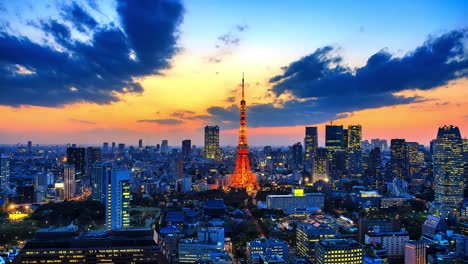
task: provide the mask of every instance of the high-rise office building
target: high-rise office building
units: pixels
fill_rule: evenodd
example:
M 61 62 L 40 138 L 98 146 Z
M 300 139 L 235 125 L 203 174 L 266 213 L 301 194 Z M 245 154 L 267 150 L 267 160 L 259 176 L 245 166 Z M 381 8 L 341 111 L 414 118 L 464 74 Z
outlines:
M 299 142 L 297 142 L 290 147 L 290 164 L 293 169 L 297 169 L 301 167 L 302 163 L 302 144 Z
M 189 158 L 191 155 L 191 140 L 189 139 L 187 139 L 182 141 L 182 154 L 184 158 Z
M 463 156 L 463 143 L 460 132 L 458 127 L 452 126 L 444 126 L 439 128 L 436 141 L 433 158 L 433 170 L 435 181 L 435 203 L 439 209 L 439 213 L 444 215 L 447 212 L 457 212 L 458 208 L 463 200 L 463 192 L 464 176 L 463 167 L 464 163 Z
M 408 168 L 409 168 L 407 148 L 406 144 L 405 139 L 391 139 L 391 160 L 390 160 L 392 172 L 392 176 L 395 178 L 405 179 L 409 176 L 409 172 Z
M 92 199 L 96 201 L 100 201 L 102 204 L 106 204 L 106 194 L 107 190 L 106 179 L 111 172 L 112 168 L 112 164 L 110 162 L 96 161 L 92 166 L 91 175 Z
M 125 144 L 123 143 L 119 143 L 118 146 L 118 151 L 119 153 L 123 153 L 125 149 Z
M 347 137 L 347 141 L 348 157 L 347 161 L 348 167 L 348 174 L 352 176 L 361 176 L 362 174 L 363 153 L 362 146 L 362 125 L 349 125 L 347 131 L 348 136 Z
M 343 129 L 343 149 L 347 149 L 348 147 L 349 133 L 349 129 Z
M 304 161 L 309 164 L 312 160 L 312 159 L 316 154 L 318 147 L 318 136 L 317 127 L 306 127 L 305 130 L 305 137 L 304 142 L 305 152 L 305 156 Z
M 184 167 L 184 161 L 182 159 L 178 159 L 174 161 L 174 178 L 177 179 L 181 179 L 183 177 Z
M 169 150 L 168 147 L 168 140 L 164 140 L 166 139 L 162 140 L 161 144 L 161 148 L 160 150 L 161 154 L 167 154 Z
M 319 148 L 318 147 L 316 156 L 314 158 L 312 174 L 312 180 L 311 184 L 312 184 L 320 180 L 324 180 L 324 181 L 328 180 L 329 168 L 329 163 L 327 153 L 327 149 L 325 148 Z
M 130 225 L 130 170 L 121 170 L 113 169 L 110 174 L 107 174 L 106 181 L 106 228 L 108 230 L 115 230 L 128 228 Z
M 387 151 L 388 147 L 387 144 L 387 140 L 383 139 L 371 139 L 371 147 L 374 148 L 378 147 L 383 152 Z
M 67 164 L 72 165 L 74 165 L 75 175 L 75 179 L 78 180 L 84 179 L 86 175 L 86 160 L 85 162 L 86 153 L 85 148 L 75 147 L 70 147 L 72 148 L 67 148 Z
M 380 148 L 377 147 L 377 148 L 372 149 L 369 154 L 368 163 L 367 175 L 369 176 L 373 176 L 373 177 L 377 176 L 377 167 L 378 169 L 381 165 L 381 155 Z
M 28 141 L 27 146 L 27 151 L 30 152 L 32 151 L 32 141 Z
M 218 155 L 220 150 L 219 145 L 219 126 L 206 126 L 205 129 L 205 142 L 204 153 L 206 158 L 213 159 L 218 159 L 219 157 Z
M 116 144 L 117 143 L 113 142 L 112 141 L 111 152 L 114 153 L 116 149 L 115 150 L 116 146 Z
M 104 142 L 103 145 L 103 153 L 108 153 L 109 151 L 109 143 L 108 142 Z
M 337 165 L 335 161 L 335 152 L 344 148 L 344 133 L 343 126 L 339 125 L 326 125 L 325 138 L 325 146 L 327 150 L 328 159 L 331 164 L 332 164 L 332 168 L 331 169 L 335 170 L 337 169 Z
M 86 169 L 87 167 L 86 174 L 87 176 L 91 176 L 91 172 L 93 164 L 98 161 L 101 160 L 101 149 L 96 147 L 87 147 L 86 150 Z
M 419 170 L 420 164 L 421 166 L 424 161 L 424 159 L 421 160 L 420 156 L 419 145 L 417 142 L 406 142 L 407 146 L 408 160 L 408 168 L 410 177 L 412 175 Z
M 76 174 L 75 165 L 73 164 L 67 164 L 63 166 L 64 192 L 64 200 L 68 200 L 72 198 L 76 195 Z
M 0 161 L 0 199 L 2 198 L 6 198 L 8 193 L 10 181 L 10 156 L 2 155 L 1 154 Z
M 139 138 L 138 145 L 139 150 L 142 150 L 143 148 L 143 141 L 144 140 L 140 139 Z
M 363 249 L 362 245 L 354 240 L 350 239 L 325 239 L 315 244 L 315 263 L 320 264 L 363 264 Z
M 326 132 L 325 145 L 327 149 L 333 150 L 338 149 L 342 149 L 344 145 L 344 133 L 343 126 L 341 125 L 326 125 Z

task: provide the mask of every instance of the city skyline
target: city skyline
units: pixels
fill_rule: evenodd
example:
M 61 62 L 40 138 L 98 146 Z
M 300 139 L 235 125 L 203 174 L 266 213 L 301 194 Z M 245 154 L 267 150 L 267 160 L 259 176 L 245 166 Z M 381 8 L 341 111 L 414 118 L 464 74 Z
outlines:
M 244 71 L 248 94 L 249 136 L 251 146 L 284 146 L 303 141 L 305 126 L 318 126 L 319 145 L 324 146 L 325 125 L 331 123 L 344 126 L 361 124 L 363 139 L 382 138 L 387 140 L 400 138 L 426 145 L 435 138 L 438 127 L 451 124 L 459 127 L 463 137 L 468 129 L 468 89 L 466 48 L 467 30 L 462 1 L 388 2 L 352 4 L 347 2 L 321 3 L 297 2 L 287 7 L 292 12 L 281 12 L 285 7 L 279 0 L 268 3 L 186 2 L 140 3 L 78 1 L 66 3 L 24 1 L 19 3 L 8 2 L 1 5 L 0 36 L 1 49 L 0 56 L 0 112 L 6 125 L 0 129 L 0 144 L 25 144 L 29 140 L 39 144 L 64 144 L 69 143 L 96 145 L 112 141 L 135 145 L 142 138 L 145 145 L 155 145 L 168 138 L 170 146 L 179 146 L 183 139 L 191 139 L 193 145 L 202 146 L 204 126 L 220 126 L 220 145 L 236 146 L 240 78 Z M 167 16 L 141 16 L 142 11 L 158 9 L 171 14 Z M 145 31 L 155 32 L 154 37 L 146 39 Z M 396 13 L 399 21 L 392 20 Z

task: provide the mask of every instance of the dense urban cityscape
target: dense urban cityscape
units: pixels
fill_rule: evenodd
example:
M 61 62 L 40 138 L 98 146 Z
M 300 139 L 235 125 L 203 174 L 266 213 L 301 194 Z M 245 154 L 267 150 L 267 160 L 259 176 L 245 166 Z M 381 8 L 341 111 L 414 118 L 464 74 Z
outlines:
M 0 3 L 0 161 L 0 263 L 72 263 L 323 264 L 468 264 L 468 72 L 466 4 L 462 1 L 392 2 L 308 2 L 190 1 L 164 0 L 140 1 L 24 1 Z M 391 51 L 379 42 L 386 37 L 398 51 Z M 357 31 L 344 39 L 338 37 L 348 30 Z M 320 40 L 345 45 L 324 45 Z M 299 37 L 309 31 L 313 39 Z M 207 42 L 215 49 L 207 52 Z M 261 39 L 271 40 L 266 46 Z

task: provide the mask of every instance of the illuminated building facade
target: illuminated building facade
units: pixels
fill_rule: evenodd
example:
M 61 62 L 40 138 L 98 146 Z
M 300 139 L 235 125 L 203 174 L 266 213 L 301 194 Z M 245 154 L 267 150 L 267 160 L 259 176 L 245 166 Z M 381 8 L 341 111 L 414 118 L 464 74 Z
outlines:
M 298 255 L 306 257 L 310 260 L 311 263 L 314 263 L 315 255 L 315 244 L 320 241 L 324 239 L 335 238 L 335 230 L 331 227 L 325 224 L 314 221 L 314 222 L 303 223 L 299 223 L 296 230 L 296 242 Z
M 339 125 L 326 125 L 325 138 L 325 146 L 327 150 L 328 159 L 329 161 L 332 165 L 332 169 L 335 170 L 337 169 L 337 165 L 335 161 L 335 152 L 336 152 L 343 149 L 345 145 L 344 142 L 344 133 L 343 126 Z
M 409 166 L 407 148 L 406 144 L 405 139 L 391 139 L 391 158 L 390 162 L 391 162 L 392 175 L 394 178 L 407 179 L 409 172 Z
M 249 194 L 256 193 L 260 188 L 255 175 L 251 170 L 249 158 L 249 150 L 247 142 L 246 110 L 246 102 L 244 98 L 244 76 L 242 79 L 242 98 L 240 108 L 240 120 L 239 139 L 238 143 L 237 152 L 236 164 L 235 169 L 228 183 L 225 188 L 225 190 L 229 190 L 231 188 L 238 188 L 245 189 Z
M 392 263 L 401 263 L 404 261 L 405 249 L 405 242 L 409 239 L 409 235 L 406 231 L 402 230 L 397 232 L 381 232 L 378 229 L 365 235 L 365 244 L 372 244 L 377 243 L 387 250 L 388 258 Z
M 435 204 L 438 208 L 439 214 L 443 214 L 449 211 L 453 212 L 457 212 L 460 205 L 463 200 L 464 178 L 463 165 L 464 167 L 463 152 L 463 143 L 460 132 L 458 127 L 452 126 L 444 126 L 439 128 L 435 145 L 433 156 L 433 170 L 435 181 Z
M 327 154 L 327 149 L 325 148 L 318 148 L 316 154 L 317 155 L 313 158 L 314 160 L 312 174 L 312 184 L 320 180 L 328 181 L 329 167 L 329 162 Z
M 324 202 L 324 194 L 320 193 L 308 193 L 304 194 L 303 189 L 294 189 L 293 194 L 285 195 L 268 195 L 266 200 L 268 209 L 280 209 L 284 210 L 287 214 L 302 213 L 311 210 L 317 210 L 323 208 Z
M 306 127 L 305 130 L 305 137 L 304 142 L 305 152 L 305 156 L 304 160 L 307 164 L 311 162 L 313 157 L 315 156 L 318 149 L 318 136 L 317 127 Z
M 315 254 L 315 259 L 317 264 L 363 264 L 363 249 L 362 245 L 354 240 L 350 239 L 326 239 L 316 243 Z
M 362 174 L 363 157 L 362 142 L 362 125 L 349 125 L 347 131 L 348 136 L 347 137 L 347 143 L 348 157 L 347 161 L 348 167 L 348 174 L 351 176 L 361 176 Z
M 246 250 L 247 255 L 251 263 L 258 263 L 258 260 L 263 256 L 276 255 L 280 256 L 284 260 L 288 261 L 288 245 L 285 241 L 273 238 L 260 238 L 247 242 Z
M 69 165 L 65 164 L 63 169 L 64 185 L 64 200 L 68 200 L 72 198 L 76 195 L 76 183 L 75 174 L 76 176 L 75 169 L 75 165 Z
M 114 169 L 107 175 L 105 184 L 107 185 L 106 192 L 106 230 L 115 230 L 128 228 L 130 224 L 130 170 L 120 170 Z
M 404 256 L 405 264 L 426 264 L 426 249 L 430 246 L 431 242 L 424 240 L 420 240 L 422 241 L 406 241 L 405 244 L 405 254 Z
M 86 153 L 85 148 L 73 147 L 69 147 L 71 148 L 67 148 L 67 164 L 72 165 L 74 165 L 75 171 L 75 180 L 79 180 L 83 179 L 86 173 L 86 160 L 85 162 Z
M 204 136 L 205 142 L 204 153 L 205 157 L 211 159 L 219 159 L 220 152 L 219 143 L 219 126 L 207 126 L 205 127 Z
M 27 264 L 40 263 L 89 263 L 93 264 L 102 263 L 160 263 L 162 255 L 158 249 L 153 238 L 153 231 L 148 229 L 142 229 L 110 231 L 100 230 L 83 232 L 79 232 L 75 226 L 39 229 L 34 238 L 28 241 L 15 259 L 15 263 Z

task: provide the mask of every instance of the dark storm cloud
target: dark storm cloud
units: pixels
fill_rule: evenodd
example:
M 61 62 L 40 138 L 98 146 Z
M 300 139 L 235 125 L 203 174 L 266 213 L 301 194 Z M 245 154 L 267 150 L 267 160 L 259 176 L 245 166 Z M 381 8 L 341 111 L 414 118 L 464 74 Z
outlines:
M 249 105 L 247 109 L 247 121 L 249 127 L 259 127 L 301 125 L 319 123 L 344 117 L 355 111 L 409 103 L 420 102 L 425 99 L 416 96 L 402 97 L 393 94 L 408 89 L 422 89 L 426 90 L 445 85 L 448 81 L 468 76 L 468 59 L 464 45 L 468 34 L 467 29 L 450 32 L 437 38 L 431 38 L 413 51 L 400 58 L 394 57 L 386 51 L 381 51 L 371 56 L 363 67 L 352 69 L 342 65 L 342 57 L 336 54 L 335 50 L 331 45 L 318 49 L 313 53 L 282 68 L 283 74 L 272 77 L 269 81 L 274 85 L 271 89 L 273 96 L 278 97 L 286 93 L 291 93 L 293 98 L 276 107 L 273 103 Z M 228 128 L 238 127 L 239 111 L 238 106 L 234 104 L 228 107 L 212 107 L 207 110 L 212 119 Z
M 149 119 L 137 120 L 137 122 L 154 123 L 166 125 L 176 125 L 184 123 L 182 121 L 177 119 L 173 119 L 169 118 L 170 119 Z
M 25 105 L 56 106 L 76 102 L 89 102 L 104 104 L 119 100 L 119 94 L 132 93 L 140 93 L 144 90 L 139 83 L 135 82 L 133 78 L 153 74 L 158 74 L 160 70 L 170 67 L 170 60 L 177 51 L 176 43 L 178 27 L 182 21 L 183 7 L 178 1 L 160 1 L 117 1 L 117 11 L 122 21 L 123 29 L 110 25 L 93 26 L 93 19 L 85 13 L 76 12 L 76 4 L 64 9 L 76 13 L 67 15 L 75 19 L 71 24 L 76 27 L 94 28 L 91 39 L 85 43 L 70 38 L 70 29 L 65 24 L 53 19 L 37 23 L 44 32 L 53 37 L 60 47 L 43 46 L 23 36 L 15 36 L 0 31 L 0 104 L 14 106 Z M 22 68 L 31 72 L 16 70 Z
M 65 20 L 69 21 L 73 24 L 75 28 L 81 32 L 85 32 L 88 30 L 93 30 L 98 24 L 95 19 L 82 8 L 75 2 L 74 2 L 69 6 L 65 6 L 63 9 L 62 15 Z
M 333 47 L 326 47 L 318 50 L 312 54 L 302 58 L 286 67 L 283 74 L 274 77 L 269 81 L 274 84 L 272 91 L 279 95 L 288 90 L 294 95 L 300 98 L 332 96 L 337 97 L 357 94 L 365 96 L 384 93 L 388 94 L 404 90 L 417 88 L 425 90 L 444 85 L 449 81 L 458 78 L 468 76 L 468 59 L 464 45 L 468 35 L 468 29 L 452 31 L 437 38 L 431 38 L 413 51 L 400 58 L 396 57 L 384 50 L 372 55 L 364 66 L 353 70 L 340 64 L 342 57 L 333 54 Z

